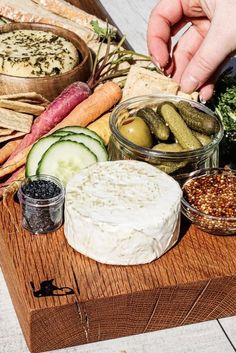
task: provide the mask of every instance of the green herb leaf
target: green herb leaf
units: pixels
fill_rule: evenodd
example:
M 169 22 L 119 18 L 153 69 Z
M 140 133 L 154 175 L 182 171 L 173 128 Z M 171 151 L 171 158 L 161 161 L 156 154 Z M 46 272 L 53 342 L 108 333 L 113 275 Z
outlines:
M 210 108 L 219 116 L 222 122 L 224 129 L 224 135 L 223 139 L 220 144 L 220 165 L 223 166 L 227 165 L 235 170 L 236 166 L 236 77 L 233 73 L 233 68 L 228 68 L 220 75 L 215 85 L 215 92 L 212 99 L 209 104 Z
M 228 68 L 222 73 L 216 83 L 215 88 L 215 93 L 211 103 L 220 117 L 222 121 L 225 130 L 227 131 L 236 130 L 236 76 L 232 74 L 232 68 Z
M 92 20 L 90 23 L 92 27 L 94 32 L 97 34 L 100 39 L 106 39 L 110 38 L 111 39 L 115 39 L 117 34 L 116 31 L 110 28 L 109 27 L 108 22 L 107 25 L 105 28 L 103 28 L 99 25 L 98 20 Z

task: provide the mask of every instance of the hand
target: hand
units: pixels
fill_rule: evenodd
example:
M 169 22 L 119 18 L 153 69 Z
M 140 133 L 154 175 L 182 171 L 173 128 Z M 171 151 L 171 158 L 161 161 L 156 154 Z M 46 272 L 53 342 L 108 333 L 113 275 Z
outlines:
M 156 6 L 151 13 L 149 21 L 147 38 L 149 50 L 154 62 L 166 71 L 166 73 L 171 75 L 173 79 L 180 83 L 181 89 L 185 92 L 190 93 L 199 89 L 202 100 L 207 100 L 212 96 L 214 87 L 214 77 L 220 67 L 229 56 L 232 55 L 236 48 L 236 0 L 161 0 Z M 170 58 L 170 38 L 189 22 L 193 23 L 179 40 L 173 51 L 173 55 Z

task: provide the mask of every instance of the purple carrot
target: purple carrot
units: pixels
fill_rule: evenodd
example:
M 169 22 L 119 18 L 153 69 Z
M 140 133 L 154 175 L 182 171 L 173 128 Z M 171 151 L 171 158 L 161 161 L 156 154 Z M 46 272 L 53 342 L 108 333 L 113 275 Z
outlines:
M 61 93 L 56 99 L 51 102 L 44 112 L 35 119 L 31 132 L 25 135 L 21 142 L 16 149 L 7 160 L 10 160 L 21 151 L 25 148 L 33 143 L 41 137 L 46 134 L 56 125 L 60 122 L 70 113 L 72 109 L 88 97 L 92 93 L 89 87 L 86 83 L 80 82 L 74 82 L 64 89 Z

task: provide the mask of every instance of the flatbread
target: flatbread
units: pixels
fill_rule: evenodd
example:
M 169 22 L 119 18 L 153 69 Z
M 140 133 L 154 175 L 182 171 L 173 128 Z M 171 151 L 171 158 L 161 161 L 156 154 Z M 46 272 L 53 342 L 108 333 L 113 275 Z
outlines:
M 107 23 L 104 21 L 93 15 L 88 13 L 64 0 L 33 0 L 33 1 L 51 12 L 68 19 L 77 23 L 83 27 L 90 29 L 94 29 L 92 27 L 91 21 L 97 21 L 99 26 L 102 28 L 107 28 Z M 109 24 L 109 29 L 114 31 L 118 30 L 113 26 Z
M 69 30 L 75 33 L 81 37 L 86 43 L 94 38 L 98 37 L 95 32 L 83 26 L 76 22 L 67 19 L 57 15 L 36 4 L 30 0 L 22 0 L 18 1 L 14 0 L 0 0 L 0 15 L 16 22 L 35 22 L 55 25 Z

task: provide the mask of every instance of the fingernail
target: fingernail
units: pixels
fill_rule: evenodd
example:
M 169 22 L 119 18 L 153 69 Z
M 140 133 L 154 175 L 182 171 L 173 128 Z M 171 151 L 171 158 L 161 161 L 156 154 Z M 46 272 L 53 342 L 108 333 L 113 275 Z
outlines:
M 199 94 L 199 99 L 202 104 L 206 104 L 206 100 L 200 95 Z
M 156 57 L 151 56 L 151 59 L 154 64 L 159 70 L 163 72 L 164 70 L 161 66 L 159 62 L 154 58 Z
M 196 78 L 191 75 L 187 75 L 189 76 L 183 78 L 181 81 L 181 90 L 186 93 L 190 93 L 196 90 L 199 86 L 199 82 Z

